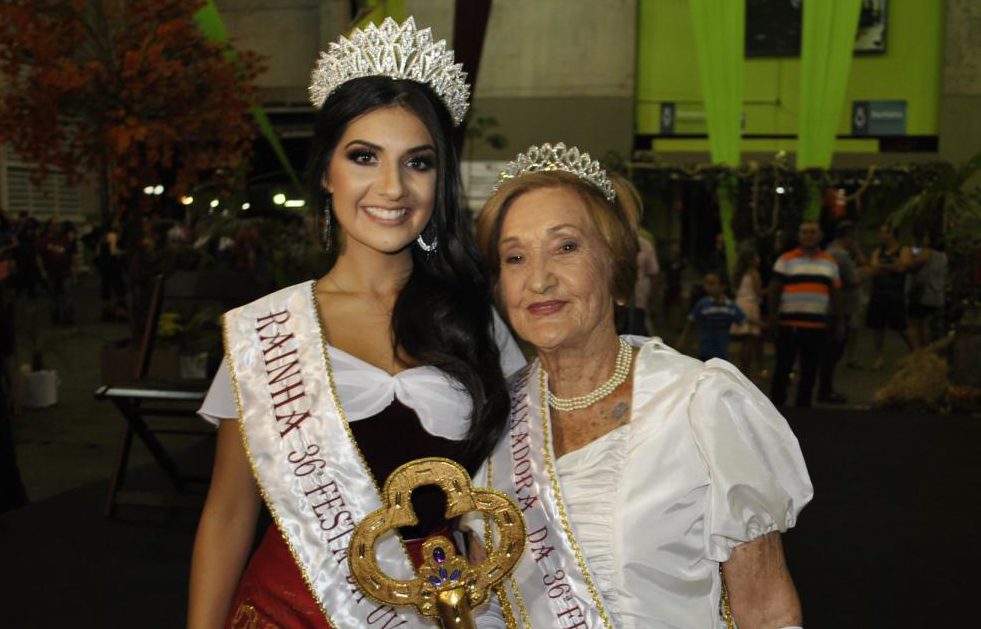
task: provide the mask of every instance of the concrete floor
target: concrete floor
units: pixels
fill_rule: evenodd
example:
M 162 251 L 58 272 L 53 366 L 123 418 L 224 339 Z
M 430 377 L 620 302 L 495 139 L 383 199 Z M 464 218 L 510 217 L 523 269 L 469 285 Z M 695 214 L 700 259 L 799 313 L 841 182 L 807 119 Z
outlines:
M 24 408 L 13 421 L 18 460 L 27 493 L 32 502 L 42 501 L 66 491 L 110 478 L 124 424 L 120 414 L 110 402 L 95 400 L 93 393 L 103 383 L 102 348 L 127 340 L 130 334 L 129 324 L 101 322 L 97 280 L 91 276 L 83 276 L 75 292 L 77 316 L 77 324 L 69 327 L 51 326 L 45 297 L 34 300 L 23 298 L 15 302 L 17 321 L 17 367 L 28 363 L 32 354 L 31 327 L 36 322 L 46 367 L 57 371 L 60 384 L 57 404 L 46 408 Z M 136 440 L 131 453 L 131 467 L 138 467 L 152 460 L 148 451 Z M 167 448 L 179 451 L 194 444 L 194 438 L 175 436 L 161 436 Z M 171 420 L 175 426 L 202 427 L 198 420 Z

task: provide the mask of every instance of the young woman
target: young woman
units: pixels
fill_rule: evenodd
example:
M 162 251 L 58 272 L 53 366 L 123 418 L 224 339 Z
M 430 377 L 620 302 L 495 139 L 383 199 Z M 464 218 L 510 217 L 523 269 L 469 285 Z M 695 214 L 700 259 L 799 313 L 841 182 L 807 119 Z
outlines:
M 761 319 L 761 305 L 764 293 L 760 271 L 760 257 L 756 251 L 750 249 L 742 252 L 737 261 L 735 279 L 737 290 L 735 297 L 736 304 L 747 316 L 746 322 L 732 325 L 731 334 L 740 341 L 739 362 L 740 369 L 748 378 L 755 379 L 758 373 L 761 378 L 767 375 L 762 371 L 763 357 L 762 335 L 759 323 Z
M 328 272 L 319 280 L 287 288 L 224 315 L 226 359 L 200 412 L 220 425 L 214 475 L 196 539 L 191 573 L 189 626 L 366 627 L 384 618 L 386 626 L 428 626 L 409 610 L 373 604 L 352 583 L 345 555 L 354 525 L 379 506 L 378 488 L 400 464 L 425 456 L 447 456 L 474 472 L 501 434 L 509 408 L 503 372 L 523 364 L 520 352 L 490 307 L 488 282 L 461 209 L 458 159 L 450 138 L 453 121 L 460 122 L 467 105 L 464 75 L 410 19 L 400 26 L 389 19 L 330 46 L 314 73 L 311 94 L 319 110 L 309 172 L 315 207 L 324 208 L 323 231 L 329 259 Z M 419 525 L 383 539 L 377 548 L 379 563 L 403 579 L 424 538 L 445 530 L 442 497 L 421 489 L 412 495 Z M 263 499 L 274 521 L 246 567 Z M 402 54 L 403 65 L 384 62 Z

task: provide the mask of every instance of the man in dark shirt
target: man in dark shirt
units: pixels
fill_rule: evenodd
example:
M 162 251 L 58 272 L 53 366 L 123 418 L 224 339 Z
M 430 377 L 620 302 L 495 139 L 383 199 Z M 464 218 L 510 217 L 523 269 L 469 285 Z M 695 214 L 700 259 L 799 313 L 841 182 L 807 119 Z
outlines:
M 67 221 L 63 226 L 53 220 L 40 244 L 40 252 L 42 275 L 46 282 L 51 299 L 51 310 L 52 322 L 56 324 L 70 324 L 74 322 L 74 309 L 71 296 L 71 284 L 74 279 L 74 259 L 77 248 L 76 234 L 73 225 Z

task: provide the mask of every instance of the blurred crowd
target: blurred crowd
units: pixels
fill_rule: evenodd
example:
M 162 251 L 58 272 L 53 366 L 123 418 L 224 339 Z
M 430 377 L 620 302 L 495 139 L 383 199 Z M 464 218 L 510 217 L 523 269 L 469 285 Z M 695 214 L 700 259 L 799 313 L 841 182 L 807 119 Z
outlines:
M 641 229 L 642 248 L 638 264 L 638 284 L 631 316 L 623 321 L 622 332 L 659 335 L 674 346 L 703 360 L 718 358 L 732 361 L 748 377 L 767 390 L 777 405 L 785 403 L 787 382 L 797 381 L 797 406 L 810 406 L 812 402 L 841 403 L 848 401 L 833 385 L 838 367 L 880 370 L 887 366 L 883 352 L 886 334 L 895 333 L 911 352 L 944 336 L 950 324 L 948 314 L 948 260 L 941 237 L 926 230 L 914 234 L 912 242 L 903 242 L 897 229 L 887 224 L 878 228 L 876 244 L 864 249 L 856 224 L 842 219 L 825 232 L 817 222 L 804 222 L 794 235 L 778 230 L 770 242 L 743 243 L 730 273 L 721 232 L 711 255 L 694 266 L 683 256 L 679 242 L 669 242 L 661 258 L 653 254 L 654 240 Z M 871 353 L 858 347 L 871 342 Z M 774 361 L 764 360 L 764 355 L 774 354 Z
M 94 322 L 79 316 L 77 305 L 79 280 L 91 276 L 97 278 L 101 300 L 99 318 L 104 322 L 130 324 L 130 337 L 138 339 L 145 324 L 153 276 L 215 267 L 248 276 L 250 280 L 267 287 L 286 285 L 318 275 L 324 259 L 313 220 L 301 214 L 284 212 L 251 217 L 228 217 L 219 211 L 191 224 L 181 218 L 148 214 L 139 220 L 110 222 L 100 226 L 52 218 L 40 220 L 22 211 L 12 217 L 0 210 L 0 512 L 22 505 L 27 500 L 17 467 L 10 418 L 18 409 L 15 360 L 16 342 L 21 340 L 30 362 L 23 368 L 36 373 L 46 368 L 39 346 L 40 328 L 46 324 L 67 327 Z
M 102 305 L 100 318 L 104 321 L 122 321 L 139 320 L 142 287 L 156 274 L 218 266 L 255 276 L 258 280 L 271 285 L 300 273 L 318 247 L 313 222 L 298 214 L 233 221 L 199 221 L 193 226 L 183 221 L 149 215 L 134 224 L 113 221 L 101 227 L 53 218 L 41 221 L 23 211 L 13 218 L 0 211 L 0 290 L 7 301 L 13 298 L 47 299 L 51 324 L 72 325 L 77 321 L 74 290 L 80 275 L 91 272 L 98 277 Z

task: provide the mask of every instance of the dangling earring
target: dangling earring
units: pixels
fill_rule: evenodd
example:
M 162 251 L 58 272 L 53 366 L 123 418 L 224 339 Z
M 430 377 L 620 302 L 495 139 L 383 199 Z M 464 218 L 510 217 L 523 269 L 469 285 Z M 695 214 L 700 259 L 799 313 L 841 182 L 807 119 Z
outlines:
M 416 243 L 421 250 L 428 254 L 431 254 L 437 250 L 438 244 L 438 238 L 434 236 L 431 244 L 427 244 L 423 238 L 422 233 L 417 237 Z
M 322 237 L 323 246 L 325 251 L 329 250 L 331 244 L 330 240 L 331 220 L 331 196 L 327 195 L 324 205 Z

